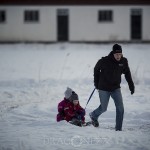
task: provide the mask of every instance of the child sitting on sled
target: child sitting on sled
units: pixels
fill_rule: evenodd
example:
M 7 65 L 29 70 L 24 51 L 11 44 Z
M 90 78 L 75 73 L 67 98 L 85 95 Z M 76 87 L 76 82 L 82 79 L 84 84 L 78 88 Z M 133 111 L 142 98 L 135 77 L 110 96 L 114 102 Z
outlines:
M 58 108 L 57 121 L 58 122 L 62 120 L 66 120 L 66 121 L 79 126 L 83 126 L 81 125 L 84 124 L 85 120 L 85 110 L 80 106 L 79 101 L 78 95 L 70 88 L 67 88 L 67 89 L 64 94 L 65 94 L 65 96 L 64 100 L 63 100 L 58 104 Z

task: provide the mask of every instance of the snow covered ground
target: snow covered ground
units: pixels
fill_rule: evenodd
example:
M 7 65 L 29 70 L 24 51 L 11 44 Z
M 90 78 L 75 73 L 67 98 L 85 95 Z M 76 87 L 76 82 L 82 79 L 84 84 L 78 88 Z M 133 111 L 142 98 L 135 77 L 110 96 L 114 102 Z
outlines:
M 93 68 L 98 59 L 108 54 L 111 50 L 112 44 L 101 44 L 97 45 L 91 44 L 73 44 L 64 43 L 60 44 L 18 44 L 0 45 L 0 150 L 58 150 L 62 149 L 67 150 L 75 149 L 94 150 L 103 150 L 107 149 L 116 150 L 150 150 L 150 66 L 150 44 L 122 44 L 124 56 L 128 58 L 129 63 L 136 89 L 134 96 L 131 95 L 123 75 L 122 78 L 122 91 L 124 102 L 125 112 L 123 128 L 123 132 L 117 132 L 114 130 L 115 124 L 115 107 L 112 99 L 111 99 L 108 107 L 108 111 L 101 115 L 99 119 L 100 125 L 99 129 L 92 126 L 86 127 L 77 127 L 67 123 L 65 121 L 57 123 L 55 118 L 57 113 L 57 105 L 59 101 L 63 99 L 66 87 L 69 86 L 77 92 L 79 96 L 81 105 L 85 107 L 87 100 L 93 89 Z M 87 111 L 86 120 L 89 120 L 88 113 L 98 107 L 99 103 L 99 98 L 96 90 L 86 110 Z

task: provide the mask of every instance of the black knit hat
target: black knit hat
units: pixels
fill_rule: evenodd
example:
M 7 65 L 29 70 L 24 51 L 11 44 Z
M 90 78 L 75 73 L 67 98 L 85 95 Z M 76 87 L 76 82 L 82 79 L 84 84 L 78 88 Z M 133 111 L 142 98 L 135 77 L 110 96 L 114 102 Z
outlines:
M 70 101 L 79 100 L 78 96 L 73 90 L 71 97 L 69 99 Z
M 122 53 L 122 47 L 118 44 L 114 44 L 113 47 L 112 52 L 113 50 L 113 54 L 118 53 Z

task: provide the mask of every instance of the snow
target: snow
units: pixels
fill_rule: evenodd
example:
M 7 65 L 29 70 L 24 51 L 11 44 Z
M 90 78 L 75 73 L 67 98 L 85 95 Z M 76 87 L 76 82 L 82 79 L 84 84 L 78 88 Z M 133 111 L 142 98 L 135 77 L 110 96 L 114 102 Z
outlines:
M 57 105 L 59 101 L 63 99 L 65 90 L 68 85 L 78 93 L 82 107 L 85 107 L 88 98 L 94 88 L 93 83 L 93 68 L 98 60 L 110 52 L 112 44 L 77 44 L 61 43 L 59 44 L 9 44 L 0 45 L 0 150 L 54 150 L 63 149 L 68 150 L 72 149 L 99 150 L 111 149 L 112 150 L 124 150 L 128 149 L 137 150 L 150 150 L 150 67 L 149 63 L 150 55 L 150 44 L 122 44 L 124 56 L 128 58 L 129 63 L 135 85 L 136 90 L 134 95 L 131 95 L 126 81 L 123 75 L 121 87 L 124 101 L 125 113 L 122 133 L 114 131 L 115 123 L 115 108 L 112 98 L 110 100 L 107 112 L 101 115 L 99 119 L 100 125 L 99 129 L 92 126 L 86 127 L 76 127 L 64 121 L 57 123 L 55 118 L 57 113 Z M 87 114 L 99 106 L 99 101 L 98 92 L 96 91 L 88 105 L 86 111 L 86 121 L 91 120 Z

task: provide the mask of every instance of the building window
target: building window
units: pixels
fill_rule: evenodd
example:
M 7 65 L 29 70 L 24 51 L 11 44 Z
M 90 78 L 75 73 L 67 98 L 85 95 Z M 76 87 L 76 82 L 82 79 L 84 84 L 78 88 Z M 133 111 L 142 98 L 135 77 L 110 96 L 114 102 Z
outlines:
M 35 21 L 35 23 L 38 22 L 39 22 L 39 11 L 37 10 L 26 10 L 24 13 L 24 21 L 28 23 L 29 22 L 33 23 L 32 22 L 34 23 Z
M 113 14 L 112 10 L 100 10 L 98 13 L 98 21 L 101 22 L 112 22 L 113 20 Z
M 0 23 L 2 23 L 6 22 L 6 12 L 4 10 L 0 10 Z
M 60 16 L 68 16 L 69 12 L 69 10 L 67 9 L 58 9 L 57 11 L 57 15 Z
M 131 11 L 131 15 L 138 16 L 142 14 L 142 9 L 132 9 Z

